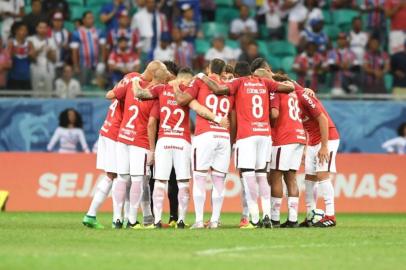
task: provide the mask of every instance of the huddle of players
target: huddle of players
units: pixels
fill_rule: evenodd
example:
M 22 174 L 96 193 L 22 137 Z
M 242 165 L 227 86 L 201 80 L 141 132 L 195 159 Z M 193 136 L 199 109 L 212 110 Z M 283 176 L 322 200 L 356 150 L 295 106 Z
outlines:
M 121 228 L 123 223 L 123 207 L 127 197 L 129 201 L 128 208 L 124 207 L 128 217 L 127 227 L 138 228 L 159 228 L 163 225 L 161 219 L 164 198 L 172 167 L 175 171 L 178 187 L 179 213 L 177 223 L 177 228 L 185 228 L 185 218 L 189 202 L 189 179 L 193 176 L 193 197 L 196 219 L 192 228 L 215 228 L 219 226 L 225 188 L 225 177 L 228 170 L 233 145 L 236 166 L 240 172 L 243 189 L 244 210 L 240 228 L 298 227 L 298 190 L 295 173 L 299 169 L 306 144 L 305 172 L 306 204 L 308 213 L 315 208 L 318 193 L 324 198 L 326 209 L 324 218 L 313 226 L 326 227 L 335 226 L 334 203 L 334 190 L 328 174 L 335 171 L 335 157 L 339 142 L 339 135 L 327 112 L 312 90 L 303 88 L 285 75 L 273 73 L 265 60 L 259 57 L 250 65 L 246 62 L 237 62 L 232 75 L 225 72 L 225 62 L 220 59 L 211 60 L 207 75 L 200 73 L 195 76 L 189 68 L 181 68 L 177 74 L 171 73 L 164 64 L 158 61 L 151 62 L 142 74 L 130 73 L 105 96 L 113 101 L 100 132 L 96 167 L 106 172 L 106 177 L 100 181 L 88 212 L 82 221 L 87 227 L 102 228 L 96 219 L 96 213 L 112 187 L 113 207 L 113 228 Z M 204 205 L 206 197 L 206 180 L 210 176 L 212 184 L 212 215 L 208 224 L 203 222 Z M 287 186 L 289 215 L 286 222 L 280 225 L 280 209 L 283 192 L 282 177 Z M 149 167 L 154 164 L 153 223 L 150 202 L 150 195 L 148 186 L 150 173 Z M 197 112 L 195 134 L 191 144 L 189 108 Z M 137 220 L 137 211 L 140 205 L 143 211 L 144 227 Z M 260 199 L 263 215 L 260 220 L 258 199 Z M 311 226 L 306 219 L 300 226 Z

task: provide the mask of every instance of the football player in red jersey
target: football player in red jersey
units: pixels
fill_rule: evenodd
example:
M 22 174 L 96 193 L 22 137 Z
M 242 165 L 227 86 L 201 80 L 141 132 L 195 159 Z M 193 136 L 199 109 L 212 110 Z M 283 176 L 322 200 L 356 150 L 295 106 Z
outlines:
M 110 192 L 113 181 L 117 176 L 117 166 L 116 153 L 115 155 L 117 137 L 122 118 L 122 108 L 123 104 L 117 100 L 113 100 L 107 113 L 106 118 L 100 130 L 100 133 L 97 144 L 97 159 L 96 168 L 104 171 L 107 174 L 98 182 L 97 187 L 87 214 L 84 217 L 82 223 L 86 226 L 92 228 L 101 229 L 105 227 L 96 220 L 97 211 L 104 202 Z
M 208 175 L 210 169 L 213 186 L 212 197 L 212 204 L 213 210 L 211 218 L 208 224 L 208 228 L 214 229 L 218 227 L 222 205 L 224 197 L 225 179 L 229 167 L 231 151 L 230 138 L 230 130 L 219 125 L 200 116 L 197 116 L 196 121 L 195 136 L 193 140 L 192 149 L 193 184 L 193 195 L 196 218 L 195 223 L 191 228 L 204 228 L 203 218 L 206 195 L 206 180 Z M 197 78 L 185 92 L 176 94 L 177 103 L 185 106 L 195 99 L 201 104 L 210 110 L 216 115 L 228 118 L 233 106 L 233 97 L 225 95 L 219 96 L 214 94 L 204 82 Z M 213 59 L 209 65 L 209 77 L 219 83 L 223 83 L 220 78 L 225 66 L 225 62 L 220 59 Z
M 279 83 L 272 80 L 260 78 L 256 76 L 252 76 L 250 67 L 247 62 L 238 62 L 235 67 L 235 74 L 239 77 L 224 85 L 219 84 L 202 73 L 197 76 L 204 81 L 215 94 L 220 95 L 232 95 L 235 99 L 235 105 L 237 117 L 237 137 L 235 155 L 235 163 L 242 175 L 249 210 L 251 217 L 251 222 L 246 226 L 241 228 L 258 228 L 262 226 L 259 216 L 258 199 L 258 189 L 262 200 L 268 202 L 262 204 L 263 216 L 263 222 L 265 227 L 271 227 L 270 216 L 270 188 L 267 181 L 266 168 L 269 152 L 269 138 L 270 132 L 269 109 L 269 98 L 270 92 L 280 91 L 285 92 L 293 91 L 294 87 L 291 83 Z
M 305 188 L 306 196 L 305 198 L 307 213 L 316 208 L 317 197 L 320 193 L 325 203 L 325 217 L 314 225 L 306 220 L 299 225 L 302 227 L 314 226 L 319 227 L 330 227 L 336 225 L 334 201 L 334 189 L 330 177 L 330 173 L 336 173 L 336 167 L 335 161 L 339 143 L 339 133 L 334 123 L 326 110 L 320 101 L 315 96 L 309 95 L 302 86 L 294 82 L 300 113 L 300 117 L 308 138 L 305 159 Z M 277 80 L 285 81 L 287 77 L 286 75 L 278 79 L 278 75 L 273 77 Z
M 190 158 L 191 158 L 190 144 L 189 107 L 195 110 L 198 115 L 215 122 L 220 123 L 224 126 L 228 126 L 228 122 L 226 119 L 216 115 L 195 101 L 186 106 L 182 106 L 176 102 L 175 93 L 186 89 L 186 85 L 190 83 L 193 78 L 193 73 L 190 68 L 182 68 L 179 72 L 176 80 L 168 84 L 163 84 L 155 86 L 149 89 L 142 89 L 136 82 L 134 86 L 136 97 L 144 99 L 159 99 L 160 113 L 159 136 L 156 147 L 154 176 L 156 180 L 154 190 L 153 196 L 155 220 L 155 226 L 158 228 L 162 227 L 161 217 L 166 184 L 169 179 L 172 165 L 175 169 L 179 190 L 178 200 L 179 202 L 179 215 L 177 224 L 177 228 L 185 228 L 184 222 L 189 201 Z M 184 89 L 179 91 L 179 87 Z
M 163 82 L 167 79 L 166 72 L 166 68 L 160 61 L 153 61 L 147 67 L 143 74 L 131 73 L 126 75 L 123 81 L 114 89 L 106 94 L 106 97 L 110 99 L 116 99 L 124 102 L 123 117 L 118 136 L 118 142 L 116 147 L 118 179 L 113 186 L 113 228 L 121 228 L 123 223 L 122 214 L 122 209 L 126 194 L 127 186 L 130 186 L 129 195 L 129 199 L 130 203 L 129 208 L 128 227 L 137 228 L 142 228 L 137 219 L 137 212 L 144 190 L 145 183 L 148 181 L 148 172 L 151 155 L 150 148 L 155 146 L 154 139 L 149 137 L 147 131 L 147 126 L 155 121 L 158 116 L 154 113 L 157 109 L 158 105 L 151 101 L 142 102 L 142 101 L 134 98 L 132 87 L 133 80 L 140 80 L 144 86 Z M 153 81 L 153 74 L 158 70 L 164 70 L 165 76 Z M 150 207 L 145 207 L 144 211 L 151 212 Z

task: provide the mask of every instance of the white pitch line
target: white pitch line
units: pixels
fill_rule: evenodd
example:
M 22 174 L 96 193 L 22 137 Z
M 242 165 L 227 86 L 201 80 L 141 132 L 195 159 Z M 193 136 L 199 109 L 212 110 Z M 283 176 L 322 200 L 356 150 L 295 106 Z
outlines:
M 299 247 L 300 248 L 309 248 L 332 247 L 351 247 L 362 246 L 375 245 L 375 243 L 369 242 L 349 242 L 351 243 L 339 244 L 333 244 L 313 243 L 309 244 L 289 245 L 285 245 L 253 246 L 238 246 L 230 248 L 208 249 L 196 252 L 196 255 L 201 256 L 210 256 L 227 253 L 233 253 L 237 252 L 250 251 L 264 249 L 278 249 L 295 248 Z M 396 242 L 387 242 L 385 243 L 380 243 L 379 246 L 402 246 L 406 245 L 406 243 Z

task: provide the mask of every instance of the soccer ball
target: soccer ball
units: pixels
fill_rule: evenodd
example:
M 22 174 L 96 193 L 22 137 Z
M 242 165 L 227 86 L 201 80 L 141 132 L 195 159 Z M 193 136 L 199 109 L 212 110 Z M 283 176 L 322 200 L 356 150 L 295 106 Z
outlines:
M 320 209 L 313 209 L 307 216 L 307 220 L 313 224 L 314 224 L 321 220 L 325 215 L 324 211 Z

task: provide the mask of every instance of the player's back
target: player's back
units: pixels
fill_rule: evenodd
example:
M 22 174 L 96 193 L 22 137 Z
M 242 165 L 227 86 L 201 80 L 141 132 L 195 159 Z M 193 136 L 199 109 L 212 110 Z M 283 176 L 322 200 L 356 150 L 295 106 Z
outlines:
M 213 114 L 223 117 L 227 117 L 232 109 L 234 101 L 234 99 L 232 96 L 222 95 L 215 95 L 205 83 L 201 79 L 196 79 L 192 85 L 196 94 L 192 95 L 199 103 L 207 108 L 213 112 Z M 223 128 L 218 124 L 212 121 L 208 120 L 198 115 L 196 117 L 196 125 L 195 134 L 196 136 L 203 133 L 212 131 L 217 132 L 229 132 L 229 129 Z M 218 83 L 223 84 L 223 82 L 215 76 L 208 76 L 214 80 Z
M 281 93 L 277 93 L 271 94 L 271 108 L 279 109 L 279 115 L 272 129 L 272 135 L 273 145 L 283 145 L 297 143 L 306 144 L 306 137 L 301 118 L 298 98 L 296 92 L 292 92 L 288 94 Z
M 159 96 L 160 118 L 160 125 L 158 135 L 160 137 L 171 137 L 180 138 L 184 139 L 189 142 L 191 142 L 190 131 L 189 106 L 181 106 L 177 104 L 174 93 L 174 90 L 172 86 L 168 84 L 165 84 L 154 87 L 152 91 L 157 91 L 156 95 Z M 184 90 L 185 88 L 182 84 L 179 89 Z
M 110 105 L 106 115 L 106 117 L 100 130 L 100 134 L 111 139 L 116 140 L 121 123 L 122 120 L 123 108 L 124 103 L 116 99 L 114 99 Z
M 259 135 L 260 136 L 270 136 L 269 113 L 269 92 L 265 83 L 261 78 L 250 76 L 242 77 L 236 79 L 230 83 L 232 86 L 229 92 L 234 95 L 238 126 L 237 129 L 237 139 L 245 138 L 246 137 Z

